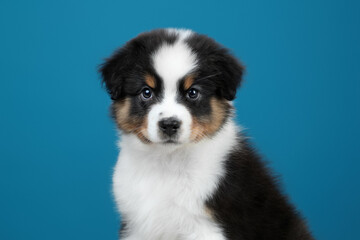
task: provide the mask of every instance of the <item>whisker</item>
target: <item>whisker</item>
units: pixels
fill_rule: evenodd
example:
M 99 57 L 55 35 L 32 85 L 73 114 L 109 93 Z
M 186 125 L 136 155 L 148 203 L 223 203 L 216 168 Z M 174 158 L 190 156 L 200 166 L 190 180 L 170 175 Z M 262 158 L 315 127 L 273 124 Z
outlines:
M 222 72 L 217 72 L 219 73 L 212 74 L 196 80 L 199 81 L 207 79 L 212 77 L 217 76 L 222 74 Z

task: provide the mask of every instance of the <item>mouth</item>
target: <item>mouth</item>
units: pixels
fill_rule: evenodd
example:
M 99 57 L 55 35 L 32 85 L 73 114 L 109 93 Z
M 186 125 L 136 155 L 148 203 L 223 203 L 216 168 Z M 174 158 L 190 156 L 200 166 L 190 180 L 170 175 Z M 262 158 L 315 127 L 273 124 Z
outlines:
M 179 140 L 179 136 L 180 135 L 176 134 L 170 136 L 165 134 L 161 134 L 160 141 L 160 143 L 165 144 L 180 144 L 181 142 Z
M 172 139 L 167 140 L 163 141 L 163 144 L 180 144 L 180 142 L 176 140 Z

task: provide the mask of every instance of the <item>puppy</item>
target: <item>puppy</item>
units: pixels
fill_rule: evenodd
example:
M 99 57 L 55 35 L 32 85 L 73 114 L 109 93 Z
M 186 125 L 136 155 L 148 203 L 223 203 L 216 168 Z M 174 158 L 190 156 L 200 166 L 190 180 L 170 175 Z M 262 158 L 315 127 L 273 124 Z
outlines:
M 126 240 L 263 240 L 304 240 L 313 239 L 304 221 L 280 190 L 275 180 L 233 121 L 233 101 L 245 68 L 222 46 L 207 36 L 198 34 L 189 30 L 161 29 L 144 33 L 129 41 L 102 64 L 100 70 L 104 84 L 113 101 L 111 108 L 112 115 L 122 135 L 119 144 L 120 152 L 113 177 L 113 193 L 122 218 L 120 238 Z

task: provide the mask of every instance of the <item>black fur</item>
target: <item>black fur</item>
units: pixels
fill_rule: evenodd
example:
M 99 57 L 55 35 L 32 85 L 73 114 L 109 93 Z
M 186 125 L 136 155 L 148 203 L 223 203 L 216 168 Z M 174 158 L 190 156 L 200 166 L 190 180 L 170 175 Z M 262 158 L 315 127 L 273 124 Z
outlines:
M 100 70 L 102 78 L 111 97 L 114 100 L 120 99 L 124 97 L 124 87 L 128 86 L 130 91 L 138 76 L 147 72 L 156 75 L 151 63 L 150 57 L 163 43 L 172 44 L 178 39 L 176 33 L 169 33 L 162 29 L 149 32 L 141 34 L 127 43 L 101 65 Z M 207 36 L 198 34 L 193 34 L 187 41 L 187 43 L 196 55 L 198 60 L 198 67 L 195 73 L 198 81 L 205 80 L 207 85 L 212 85 L 220 96 L 228 100 L 232 100 L 235 98 L 236 90 L 241 81 L 244 69 L 242 65 L 229 53 L 227 49 L 223 47 Z
M 209 79 L 201 81 L 195 81 L 192 87 L 199 91 L 199 98 L 194 101 L 186 97 L 187 93 L 187 92 L 183 87 L 183 80 L 179 82 L 178 86 L 178 90 L 179 94 L 178 93 L 177 101 L 181 103 L 186 106 L 194 117 L 199 117 L 208 116 L 211 112 L 211 108 L 210 101 L 211 97 L 216 96 L 216 92 L 217 88 L 215 84 Z
M 193 51 L 199 59 L 198 63 L 199 67 L 197 71 L 198 81 L 205 80 L 208 85 L 209 81 L 216 86 L 217 94 L 229 101 L 235 99 L 236 90 L 239 86 L 242 79 L 244 68 L 229 52 L 228 50 L 217 43 L 212 39 L 204 35 L 196 34 L 187 39 L 187 42 Z
M 101 65 L 99 72 L 102 74 L 103 83 L 105 83 L 107 90 L 113 100 L 118 100 L 125 97 L 125 93 L 129 95 L 136 95 L 138 88 L 134 87 L 139 84 L 139 79 L 143 79 L 145 73 L 156 74 L 150 62 L 151 60 L 151 54 L 160 46 L 164 43 L 172 44 L 176 40 L 176 36 L 172 34 L 168 34 L 165 30 L 155 30 L 151 32 L 141 34 L 127 43 Z
M 102 76 L 103 81 L 109 94 L 114 102 L 120 101 L 126 97 L 130 99 L 131 103 L 130 115 L 140 118 L 144 117 L 148 111 L 149 107 L 153 104 L 161 100 L 163 91 L 163 86 L 162 81 L 153 68 L 151 61 L 151 54 L 164 43 L 171 44 L 176 40 L 176 36 L 171 34 L 166 33 L 166 31 L 161 29 L 148 33 L 141 34 L 127 43 L 103 63 L 99 70 Z M 149 74 L 156 79 L 156 88 L 152 89 L 154 97 L 148 101 L 142 101 L 140 97 L 141 92 L 146 85 L 145 80 L 145 74 Z M 112 116 L 115 118 L 117 109 L 112 104 Z
M 242 140 L 239 144 L 238 148 L 232 151 L 229 155 L 225 164 L 226 176 L 221 182 L 217 191 L 207 202 L 208 207 L 214 213 L 214 217 L 221 225 L 227 238 L 233 240 L 309 240 L 313 239 L 306 226 L 304 221 L 282 193 L 278 186 L 277 181 L 272 175 L 260 158 L 246 140 Z
M 163 96 L 163 80 L 157 74 L 152 65 L 151 56 L 162 44 L 173 44 L 178 38 L 177 33 L 170 33 L 162 29 L 141 34 L 128 42 L 102 64 L 99 71 L 102 75 L 103 82 L 113 101 L 120 101 L 126 97 L 131 99 L 131 115 L 137 117 L 144 117 L 151 105 L 161 100 Z M 194 33 L 186 41 L 192 51 L 196 54 L 198 67 L 191 74 L 194 78 L 194 83 L 193 87 L 200 91 L 200 98 L 196 101 L 192 101 L 186 98 L 186 92 L 183 88 L 183 80 L 179 81 L 178 92 L 178 101 L 183 103 L 190 111 L 194 117 L 200 117 L 209 116 L 211 113 L 210 98 L 214 96 L 220 99 L 223 98 L 230 100 L 235 99 L 236 89 L 240 84 L 244 69 L 242 65 L 223 47 L 207 36 Z M 139 95 L 142 89 L 146 86 L 144 76 L 145 74 L 149 74 L 156 78 L 157 85 L 154 90 L 154 98 L 149 101 L 141 101 Z M 229 117 L 230 109 L 228 105 L 225 109 Z M 112 107 L 112 116 L 115 116 L 116 108 Z
M 226 174 L 215 193 L 207 202 L 207 206 L 213 214 L 213 218 L 222 228 L 227 239 L 234 240 L 307 240 L 313 239 L 300 215 L 290 203 L 279 188 L 275 179 L 246 140 L 239 141 L 239 146 L 230 153 L 225 164 Z M 142 34 L 130 41 L 103 64 L 100 69 L 106 88 L 114 102 L 127 98 L 131 100 L 131 114 L 137 116 L 144 116 L 151 105 L 162 98 L 163 86 L 163 81 L 154 70 L 151 61 L 151 55 L 164 43 L 173 44 L 178 36 L 174 33 L 170 33 L 163 30 L 157 30 Z M 185 41 L 196 55 L 198 67 L 191 74 L 194 78 L 193 88 L 199 90 L 201 96 L 196 101 L 186 98 L 187 91 L 182 87 L 186 77 L 179 81 L 177 101 L 183 103 L 190 111 L 193 116 L 200 117 L 211 114 L 210 98 L 215 97 L 219 99 L 234 100 L 237 87 L 240 85 L 244 69 L 240 63 L 224 48 L 213 40 L 203 35 L 193 34 Z M 144 78 L 145 74 L 151 74 L 156 80 L 156 87 L 153 91 L 154 99 L 145 102 L 140 99 L 141 90 L 146 86 Z M 226 118 L 232 114 L 230 104 L 225 110 Z M 123 219 L 122 236 L 126 233 L 125 219 Z

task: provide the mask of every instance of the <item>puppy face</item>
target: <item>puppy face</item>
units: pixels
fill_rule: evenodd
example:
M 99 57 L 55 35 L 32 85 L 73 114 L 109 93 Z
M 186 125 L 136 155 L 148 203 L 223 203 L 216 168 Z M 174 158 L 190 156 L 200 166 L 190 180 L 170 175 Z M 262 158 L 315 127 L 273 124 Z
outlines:
M 118 127 L 126 134 L 135 134 L 143 143 L 166 144 L 179 144 L 198 141 L 212 136 L 220 129 L 230 115 L 232 110 L 229 101 L 233 100 L 243 72 L 243 68 L 234 57 L 229 54 L 227 50 L 208 37 L 194 33 L 188 30 L 164 29 L 166 30 L 157 30 L 142 34 L 128 42 L 102 65 L 100 71 L 107 89 L 113 101 L 112 108 L 112 113 Z

